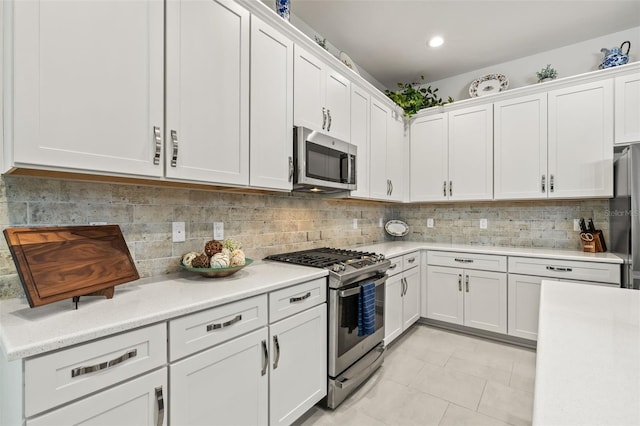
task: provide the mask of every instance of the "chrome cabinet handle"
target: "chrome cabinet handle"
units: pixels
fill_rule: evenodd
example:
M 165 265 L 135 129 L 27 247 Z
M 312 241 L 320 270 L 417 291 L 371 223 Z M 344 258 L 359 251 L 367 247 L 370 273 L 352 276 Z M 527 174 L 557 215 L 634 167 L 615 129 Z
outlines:
M 288 178 L 288 182 L 292 182 L 293 180 L 294 171 L 293 160 L 292 156 L 289 156 L 288 160 L 289 162 L 289 169 Z
M 452 193 L 452 182 L 450 179 L 449 184 L 449 192 L 450 196 L 454 195 Z
M 162 386 L 155 388 L 155 394 L 157 406 L 157 420 L 156 425 L 158 426 L 162 426 L 164 422 L 164 406 L 163 391 Z
M 310 297 L 311 296 L 311 292 L 307 292 L 304 296 L 294 297 L 290 298 L 289 302 L 292 303 L 294 303 L 302 301 Z
M 408 258 L 408 263 L 412 263 L 415 262 L 416 258 L 414 257 L 409 259 Z
M 396 268 L 398 265 L 399 264 L 392 264 L 388 269 L 392 270 Z
M 446 197 L 447 195 L 447 184 L 446 180 L 444 181 L 443 182 L 443 196 Z
M 392 195 L 393 189 L 393 187 L 392 180 L 389 180 L 390 184 L 390 191 L 389 195 Z
M 172 143 L 172 148 L 173 148 L 171 164 L 172 167 L 176 167 L 177 165 L 178 151 L 178 142 L 177 133 L 175 130 L 171 130 L 170 132 Z
M 466 274 L 465 279 L 466 292 L 469 292 L 469 275 L 467 275 Z
M 89 373 L 97 371 L 106 369 L 121 363 L 129 359 L 137 356 L 137 349 L 133 349 L 116 358 L 112 360 L 103 362 L 95 365 L 85 367 L 81 367 L 75 368 L 71 370 L 71 376 L 72 378 Z
M 155 165 L 159 165 L 162 147 L 162 143 L 160 129 L 157 125 L 153 127 L 154 137 L 154 145 L 155 143 L 154 151 L 153 164 Z
M 386 195 L 390 195 L 390 181 L 391 180 L 387 179 L 387 191 Z
M 475 261 L 472 259 L 458 258 L 454 258 L 454 261 L 461 263 L 472 263 Z
M 462 291 L 462 274 L 459 274 L 458 277 L 458 287 L 459 291 Z
M 277 369 L 279 361 L 280 355 L 280 348 L 278 339 L 277 335 L 273 335 L 273 341 L 276 353 L 275 355 L 275 359 L 273 365 L 273 370 Z
M 324 131 L 326 126 L 327 120 L 327 115 L 326 110 L 324 107 L 322 108 L 323 120 L 322 128 Z
M 266 340 L 262 340 L 263 356 L 262 366 L 261 375 L 263 376 L 266 374 L 268 366 L 268 360 L 269 356 L 268 351 L 267 344 Z
M 546 176 L 544 173 L 541 178 L 541 192 L 544 193 L 546 192 Z
M 332 120 L 331 114 L 329 109 L 327 109 L 328 122 L 326 131 L 330 131 Z
M 568 267 L 560 267 L 550 266 L 546 266 L 546 269 L 551 271 L 562 272 L 572 272 L 572 268 Z
M 232 319 L 228 321 L 222 323 L 218 323 L 210 324 L 206 326 L 206 331 L 209 332 L 215 330 L 221 329 L 232 325 L 242 320 L 242 316 L 243 315 L 239 314 Z
M 550 177 L 550 188 L 549 186 L 550 192 L 554 192 L 555 188 L 555 179 L 553 174 L 551 174 Z

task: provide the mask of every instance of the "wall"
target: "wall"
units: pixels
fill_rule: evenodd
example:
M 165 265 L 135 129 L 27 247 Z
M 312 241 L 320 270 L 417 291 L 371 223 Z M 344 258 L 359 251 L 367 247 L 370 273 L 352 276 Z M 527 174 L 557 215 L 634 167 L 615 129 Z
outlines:
M 371 244 L 389 239 L 379 225 L 380 219 L 402 219 L 410 225 L 411 231 L 405 240 L 418 241 L 525 247 L 580 248 L 577 233 L 572 230 L 572 218 L 593 217 L 597 225 L 608 233 L 608 225 L 605 215 L 607 201 L 502 202 L 431 204 L 389 204 L 364 201 L 335 199 L 301 194 L 243 194 L 215 191 L 60 180 L 13 176 L 4 176 L 0 181 L 0 225 L 3 229 L 10 226 L 81 225 L 100 221 L 119 224 L 141 276 L 158 276 L 177 271 L 180 257 L 185 252 L 202 250 L 204 243 L 213 237 L 213 221 L 224 221 L 225 235 L 242 243 L 247 256 L 258 260 L 269 254 L 326 246 L 343 247 Z M 6 241 L 0 240 L 0 300 L 24 295 Z M 185 221 L 187 242 L 175 243 L 171 241 L 171 221 Z M 478 224 L 480 218 L 488 218 L 488 230 L 480 230 Z M 435 218 L 435 228 L 426 228 L 426 218 Z M 353 218 L 358 218 L 358 230 L 352 229 Z
M 638 51 L 640 44 L 640 26 L 630 29 L 551 50 L 534 55 L 521 58 L 428 83 L 432 88 L 438 88 L 440 96 L 444 99 L 450 96 L 457 100 L 470 98 L 468 90 L 472 81 L 484 75 L 498 73 L 505 75 L 509 80 L 509 89 L 537 83 L 536 72 L 550 64 L 558 71 L 558 79 L 597 70 L 604 56 L 599 49 L 618 47 L 624 41 L 629 40 L 631 44 L 630 57 L 630 63 L 640 60 Z

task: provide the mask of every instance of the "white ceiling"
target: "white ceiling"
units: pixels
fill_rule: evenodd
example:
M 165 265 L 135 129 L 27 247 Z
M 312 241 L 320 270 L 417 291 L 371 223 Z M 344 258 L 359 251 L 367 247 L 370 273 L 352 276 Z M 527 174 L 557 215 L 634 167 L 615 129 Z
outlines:
M 482 68 L 631 28 L 640 26 L 640 0 L 503 0 L 499 1 L 475 0 L 291 0 L 291 11 L 339 50 L 346 52 L 356 64 L 389 88 L 395 88 L 397 82 L 417 81 L 422 74 L 430 82 Z M 434 35 L 444 36 L 445 44 L 438 49 L 430 48 L 425 43 Z M 630 46 L 637 50 L 640 46 Z

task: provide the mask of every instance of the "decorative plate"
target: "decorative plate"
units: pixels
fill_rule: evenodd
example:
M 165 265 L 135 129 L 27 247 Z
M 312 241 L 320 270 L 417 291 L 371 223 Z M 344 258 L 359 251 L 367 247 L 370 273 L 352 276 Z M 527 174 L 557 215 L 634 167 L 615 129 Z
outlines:
M 205 277 L 215 278 L 216 277 L 224 277 L 229 276 L 237 272 L 247 266 L 251 264 L 253 260 L 249 258 L 245 258 L 246 263 L 244 265 L 240 265 L 226 268 L 196 268 L 188 267 L 181 263 L 180 264 L 181 268 L 190 272 L 194 272 L 199 274 Z
M 488 74 L 473 81 L 469 88 L 469 93 L 471 97 L 479 97 L 500 92 L 508 89 L 509 81 L 507 77 L 501 74 Z
M 344 52 L 340 52 L 339 58 L 341 62 L 342 62 L 348 67 L 352 69 L 355 73 L 359 74 L 359 72 L 356 66 L 348 55 Z
M 405 222 L 398 220 L 391 220 L 385 223 L 385 231 L 392 236 L 397 236 L 399 237 L 407 235 L 409 231 L 409 227 Z

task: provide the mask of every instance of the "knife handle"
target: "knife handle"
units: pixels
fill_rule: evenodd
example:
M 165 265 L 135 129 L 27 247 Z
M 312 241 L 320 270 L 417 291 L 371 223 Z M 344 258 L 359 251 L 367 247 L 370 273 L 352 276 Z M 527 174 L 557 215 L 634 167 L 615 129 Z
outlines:
M 592 218 L 589 218 L 588 221 L 588 231 L 590 232 L 594 232 L 596 231 Z
M 579 224 L 580 232 L 587 232 L 587 228 L 586 227 L 584 218 L 580 218 L 579 220 Z

